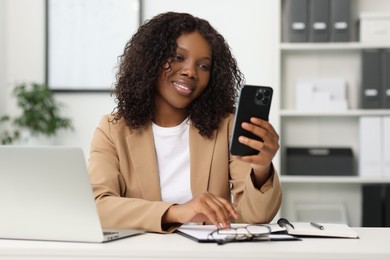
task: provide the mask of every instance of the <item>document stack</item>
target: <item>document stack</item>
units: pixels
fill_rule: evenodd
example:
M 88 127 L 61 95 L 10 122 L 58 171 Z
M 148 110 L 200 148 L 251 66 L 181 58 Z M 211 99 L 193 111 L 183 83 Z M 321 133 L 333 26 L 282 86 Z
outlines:
M 283 34 L 284 41 L 289 42 L 346 42 L 351 41 L 351 0 L 283 0 L 283 15 L 284 19 L 283 24 L 284 30 Z
M 296 109 L 299 111 L 345 111 L 348 109 L 347 86 L 347 81 L 343 78 L 335 78 L 322 77 L 318 78 L 298 78 L 296 83 L 295 100 Z

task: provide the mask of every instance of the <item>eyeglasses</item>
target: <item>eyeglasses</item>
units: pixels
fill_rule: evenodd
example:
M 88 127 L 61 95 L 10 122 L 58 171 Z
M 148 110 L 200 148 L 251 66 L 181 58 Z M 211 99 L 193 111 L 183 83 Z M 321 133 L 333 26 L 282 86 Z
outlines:
M 268 225 L 256 224 L 249 224 L 251 225 L 241 226 L 243 227 L 225 228 L 217 229 L 212 232 L 208 235 L 208 239 L 216 241 L 220 245 L 225 244 L 230 242 L 253 241 L 269 241 L 270 239 L 269 235 L 271 234 L 271 229 Z

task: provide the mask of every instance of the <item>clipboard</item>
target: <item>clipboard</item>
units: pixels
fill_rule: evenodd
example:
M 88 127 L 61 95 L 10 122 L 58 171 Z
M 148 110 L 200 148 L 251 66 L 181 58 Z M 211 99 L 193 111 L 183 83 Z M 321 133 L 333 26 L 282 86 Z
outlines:
M 216 230 L 215 225 L 201 225 L 185 224 L 180 227 L 176 232 L 176 233 L 199 243 L 217 243 L 221 241 L 216 240 L 209 236 L 212 232 Z M 280 241 L 296 241 L 301 239 L 295 236 L 282 232 L 275 233 L 271 233 L 261 239 L 243 240 L 235 240 L 229 241 L 229 243 L 242 242 L 257 242 Z M 232 228 L 238 228 L 247 226 L 249 224 L 231 224 Z

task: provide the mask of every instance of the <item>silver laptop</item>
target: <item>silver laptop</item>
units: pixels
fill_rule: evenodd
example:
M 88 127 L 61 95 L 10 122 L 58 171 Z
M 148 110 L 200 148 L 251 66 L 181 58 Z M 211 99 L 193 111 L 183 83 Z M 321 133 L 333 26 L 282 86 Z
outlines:
M 85 159 L 81 148 L 57 146 L 46 147 L 22 146 L 0 146 L 0 238 L 13 239 L 46 240 L 83 242 L 103 242 L 144 233 L 140 230 L 103 230 L 98 215 L 87 171 Z

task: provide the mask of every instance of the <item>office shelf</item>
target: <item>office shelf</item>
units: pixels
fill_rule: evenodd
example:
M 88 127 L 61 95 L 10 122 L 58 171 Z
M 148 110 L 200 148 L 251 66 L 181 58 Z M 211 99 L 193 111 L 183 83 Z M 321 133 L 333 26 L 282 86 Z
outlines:
M 387 48 L 390 46 L 390 42 L 386 43 L 372 43 L 352 42 L 346 42 L 342 43 L 280 43 L 280 50 L 283 52 L 296 51 L 300 51 L 304 52 L 309 51 L 324 51 L 333 50 L 335 51 L 339 50 L 343 51 L 350 50 L 355 50 L 374 49 Z
M 295 206 L 302 202 L 307 203 L 340 203 L 346 206 L 350 220 L 349 224 L 356 226 L 361 226 L 361 189 L 363 185 L 382 183 L 390 183 L 390 178 L 363 178 L 358 176 L 359 144 L 359 118 L 365 116 L 390 116 L 390 109 L 360 109 L 359 103 L 361 80 L 361 52 L 368 49 L 379 49 L 390 48 L 390 42 L 365 43 L 356 40 L 349 42 L 314 42 L 299 43 L 279 42 L 279 53 L 280 61 L 278 70 L 279 74 L 279 102 L 278 113 L 280 124 L 280 161 L 278 167 L 280 173 L 284 196 L 281 211 L 282 216 L 293 219 L 299 215 L 295 211 Z M 353 176 L 286 176 L 286 148 L 295 146 L 309 147 L 321 146 L 326 147 L 351 147 L 354 155 L 354 169 Z M 295 97 L 295 83 L 302 78 L 343 78 L 347 85 L 348 110 L 342 111 L 296 111 Z M 390 12 L 390 1 L 380 0 L 351 0 L 352 8 L 353 25 L 356 25 L 361 12 Z M 354 28 L 352 36 L 356 38 L 358 28 Z M 285 0 L 280 0 L 282 9 Z M 281 28 L 281 39 L 283 33 Z M 280 14 L 284 15 L 281 9 Z
M 282 184 L 306 183 L 335 184 L 367 184 L 386 183 L 390 183 L 390 178 L 374 177 L 370 178 L 366 178 L 358 176 L 305 176 L 299 175 L 289 176 L 283 175 L 285 176 L 281 176 L 281 180 Z
M 354 110 L 338 111 L 308 111 L 286 110 L 281 110 L 280 112 L 280 116 L 283 117 L 349 117 L 372 116 L 390 116 L 390 109 L 352 109 Z

